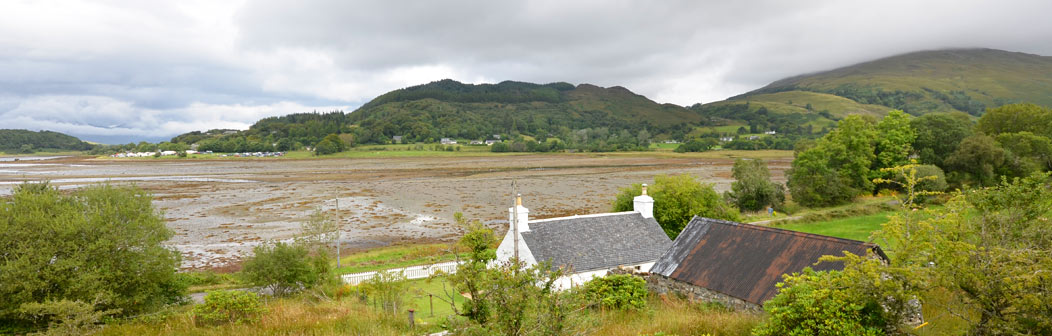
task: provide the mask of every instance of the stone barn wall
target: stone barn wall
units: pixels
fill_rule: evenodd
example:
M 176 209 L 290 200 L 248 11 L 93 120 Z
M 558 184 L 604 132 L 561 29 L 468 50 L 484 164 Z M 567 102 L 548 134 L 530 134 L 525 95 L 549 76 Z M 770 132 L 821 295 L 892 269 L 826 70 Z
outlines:
M 652 274 L 646 277 L 648 288 L 651 292 L 659 294 L 669 294 L 684 297 L 691 301 L 698 301 L 718 303 L 728 308 L 738 311 L 744 311 L 760 313 L 763 312 L 762 306 L 733 297 L 684 282 L 676 280 L 657 274 Z

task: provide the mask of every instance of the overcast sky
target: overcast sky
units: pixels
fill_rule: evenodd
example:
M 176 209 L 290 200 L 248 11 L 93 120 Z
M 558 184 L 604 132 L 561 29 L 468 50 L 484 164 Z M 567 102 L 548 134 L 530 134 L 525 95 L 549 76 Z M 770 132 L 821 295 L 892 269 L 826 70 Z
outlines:
M 1052 56 L 1052 1 L 915 1 L 782 0 L 762 1 L 347 1 L 341 0 L 249 1 L 80 1 L 6 0 L 0 3 L 0 128 L 48 129 L 106 143 L 165 140 L 186 131 L 220 128 L 245 128 L 262 117 L 314 111 L 351 110 L 386 91 L 447 78 L 476 84 L 511 80 L 541 83 L 560 81 L 624 87 L 659 102 L 684 105 L 721 100 L 787 76 L 829 69 L 911 51 L 957 47 L 985 47 Z

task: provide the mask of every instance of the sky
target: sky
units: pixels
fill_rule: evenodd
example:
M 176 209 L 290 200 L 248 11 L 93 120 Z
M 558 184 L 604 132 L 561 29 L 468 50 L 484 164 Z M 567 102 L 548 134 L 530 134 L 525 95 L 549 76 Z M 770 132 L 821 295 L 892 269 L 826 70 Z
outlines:
M 861 1 L 845 0 L 745 1 L 546 1 L 396 1 L 336 0 L 258 1 L 253 0 L 93 1 L 6 0 L 0 3 L 0 127 L 58 131 L 101 143 L 158 142 L 189 131 L 222 128 L 245 129 L 260 118 L 303 112 L 341 110 L 349 112 L 384 92 L 447 78 L 469 83 L 495 83 L 505 80 L 622 86 L 658 102 L 685 105 L 717 101 L 758 88 L 784 77 L 830 69 L 917 50 L 982 47 L 1052 56 L 1052 0 Z

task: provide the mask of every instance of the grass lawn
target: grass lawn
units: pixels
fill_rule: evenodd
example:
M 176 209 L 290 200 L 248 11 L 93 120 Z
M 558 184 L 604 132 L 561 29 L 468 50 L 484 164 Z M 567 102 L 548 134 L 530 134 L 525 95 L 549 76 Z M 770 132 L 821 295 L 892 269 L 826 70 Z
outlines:
M 880 228 L 882 224 L 888 221 L 888 217 L 896 212 L 890 211 L 885 211 L 874 214 L 809 223 L 793 223 L 774 226 L 774 227 L 783 229 L 824 235 L 848 239 L 863 241 L 868 241 L 872 233 Z
M 455 291 L 445 278 L 440 278 L 427 279 L 409 280 L 409 291 L 406 298 L 407 309 L 413 309 L 417 319 L 431 325 L 440 325 L 447 321 L 448 316 L 455 315 L 450 301 L 449 293 L 454 293 L 453 301 L 459 308 L 466 299 Z
M 438 244 L 400 245 L 372 249 L 342 257 L 340 261 L 341 267 L 335 270 L 339 274 L 343 274 L 363 272 L 420 265 L 424 265 L 454 260 L 454 256 L 448 252 L 450 244 Z

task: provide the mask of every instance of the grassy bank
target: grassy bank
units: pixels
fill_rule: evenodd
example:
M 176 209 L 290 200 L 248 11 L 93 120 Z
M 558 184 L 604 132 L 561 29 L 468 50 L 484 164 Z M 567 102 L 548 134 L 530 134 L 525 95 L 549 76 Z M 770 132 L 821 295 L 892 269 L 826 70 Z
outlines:
M 340 274 L 363 272 L 420 265 L 424 265 L 449 261 L 455 259 L 449 250 L 450 244 L 433 244 L 403 245 L 383 247 L 351 254 L 340 259 L 340 267 L 335 271 Z

